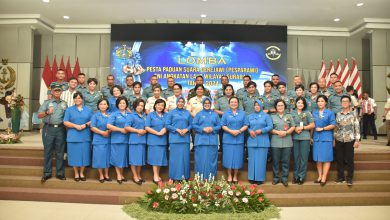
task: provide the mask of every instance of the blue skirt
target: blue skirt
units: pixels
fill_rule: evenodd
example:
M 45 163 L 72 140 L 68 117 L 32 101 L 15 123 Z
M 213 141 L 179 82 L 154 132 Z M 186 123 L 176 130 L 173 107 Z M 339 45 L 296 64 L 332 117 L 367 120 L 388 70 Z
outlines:
M 267 157 L 268 149 L 270 148 L 260 147 L 248 147 L 248 180 L 259 181 L 265 181 L 266 173 Z
M 141 166 L 145 165 L 146 157 L 146 149 L 145 151 L 146 145 L 144 144 L 129 144 L 129 164 L 135 166 Z
M 169 164 L 169 178 L 173 180 L 180 180 L 184 179 L 182 178 L 189 179 L 190 175 L 190 144 L 188 143 L 180 143 L 178 144 L 170 144 L 170 148 L 169 157 L 170 157 Z
M 110 149 L 110 164 L 116 167 L 123 168 L 128 166 L 128 151 L 129 145 L 126 143 L 112 143 Z
M 109 168 L 110 166 L 110 145 L 108 144 L 94 144 L 93 147 L 92 167 L 95 168 Z
M 244 144 L 225 144 L 224 142 L 223 147 L 223 166 L 228 169 L 239 169 L 243 167 L 244 159 Z
M 89 142 L 68 142 L 67 144 L 68 158 L 68 162 L 69 166 L 81 167 L 82 166 L 89 166 L 91 163 L 91 143 Z
M 165 145 L 148 145 L 147 156 L 147 162 L 149 165 L 156 166 L 166 166 L 168 165 L 167 154 L 167 146 Z
M 314 141 L 313 146 L 313 160 L 317 162 L 332 162 L 333 160 L 333 142 L 329 141 Z
M 203 175 L 203 179 L 209 179 L 211 174 L 211 177 L 215 177 L 216 179 L 217 171 L 218 149 L 218 145 L 198 145 L 200 146 L 195 146 L 195 172 L 196 174 Z

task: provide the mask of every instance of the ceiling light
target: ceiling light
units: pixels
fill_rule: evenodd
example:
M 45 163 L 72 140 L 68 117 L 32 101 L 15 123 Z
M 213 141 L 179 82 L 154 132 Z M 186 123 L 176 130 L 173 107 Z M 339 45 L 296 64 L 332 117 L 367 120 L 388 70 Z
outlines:
M 50 3 L 50 0 L 41 0 L 45 3 Z
M 202 0 L 203 2 L 207 2 L 207 0 Z
M 339 22 L 340 20 L 340 18 L 335 18 L 334 20 L 335 22 Z
M 67 20 L 71 18 L 70 17 L 66 15 L 62 17 Z
M 359 7 L 363 6 L 365 4 L 363 3 L 357 3 L 356 6 Z
M 205 14 L 201 14 L 200 17 L 202 18 L 206 18 L 208 16 Z

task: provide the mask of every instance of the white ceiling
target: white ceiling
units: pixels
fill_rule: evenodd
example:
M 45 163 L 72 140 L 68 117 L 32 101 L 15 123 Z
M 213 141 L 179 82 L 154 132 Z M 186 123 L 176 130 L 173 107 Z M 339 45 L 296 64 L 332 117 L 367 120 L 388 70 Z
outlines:
M 390 18 L 390 0 L 209 0 L 205 2 L 201 0 L 51 0 L 50 3 L 45 3 L 40 0 L 2 0 L 0 4 L 0 14 L 41 14 L 51 25 L 72 24 L 100 24 L 123 23 L 187 23 L 191 22 L 198 23 L 224 23 L 257 24 L 323 27 L 337 27 L 350 28 L 362 22 L 364 18 Z M 359 2 L 364 2 L 364 6 L 360 7 L 355 6 Z M 336 17 L 341 19 L 340 23 L 332 21 Z M 200 18 L 200 14 L 208 14 L 205 19 Z M 70 16 L 70 20 L 63 20 L 64 15 Z

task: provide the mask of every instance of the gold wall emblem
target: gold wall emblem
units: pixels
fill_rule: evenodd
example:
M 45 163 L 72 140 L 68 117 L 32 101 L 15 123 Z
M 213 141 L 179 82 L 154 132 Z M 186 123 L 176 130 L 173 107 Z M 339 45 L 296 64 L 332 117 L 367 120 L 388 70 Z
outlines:
M 10 89 L 15 85 L 16 79 L 16 71 L 10 66 L 8 66 L 8 59 L 2 59 L 2 63 L 0 67 L 0 93 L 3 94 L 4 94 L 4 92 Z

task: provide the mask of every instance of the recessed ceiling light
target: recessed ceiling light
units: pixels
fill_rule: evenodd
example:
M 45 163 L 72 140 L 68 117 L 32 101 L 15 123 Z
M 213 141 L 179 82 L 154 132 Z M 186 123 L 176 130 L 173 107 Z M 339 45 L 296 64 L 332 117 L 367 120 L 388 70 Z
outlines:
M 202 0 L 203 2 L 207 2 L 207 0 Z
M 50 3 L 50 0 L 41 0 L 45 3 Z
M 365 4 L 363 3 L 357 3 L 356 6 L 359 7 L 363 6 Z
M 340 18 L 335 18 L 334 20 L 335 22 L 339 22 L 340 20 Z
M 70 17 L 66 15 L 62 17 L 67 20 L 71 18 Z
M 208 16 L 205 14 L 201 14 L 200 17 L 202 18 L 206 18 Z

